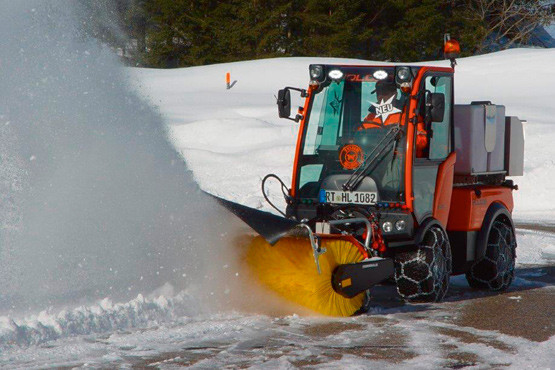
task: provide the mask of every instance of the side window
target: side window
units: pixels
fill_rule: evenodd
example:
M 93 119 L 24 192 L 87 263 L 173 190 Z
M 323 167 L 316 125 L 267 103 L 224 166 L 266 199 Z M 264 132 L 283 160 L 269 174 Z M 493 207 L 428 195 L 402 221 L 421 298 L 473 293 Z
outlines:
M 309 124 L 306 132 L 305 145 L 303 151 L 303 155 L 314 155 L 317 149 L 322 145 L 336 145 L 342 110 L 343 93 L 344 81 L 340 83 L 333 83 L 324 94 L 323 92 L 316 95 L 314 99 L 309 120 Z
M 434 160 L 438 160 L 446 158 L 450 151 L 450 141 L 451 129 L 450 125 L 451 115 L 451 110 L 452 78 L 449 76 L 428 76 L 425 80 L 425 89 L 433 93 L 440 93 L 445 95 L 445 110 L 444 117 L 442 122 L 432 122 L 430 127 L 428 129 L 429 145 L 429 154 L 428 158 Z
M 312 104 L 312 108 L 310 117 L 310 121 L 306 131 L 305 142 L 303 153 L 305 155 L 314 155 L 316 152 L 317 146 L 321 137 L 321 129 L 319 125 L 321 121 L 320 117 L 324 115 L 321 113 L 323 102 L 325 97 L 324 94 L 319 94 L 315 96 Z

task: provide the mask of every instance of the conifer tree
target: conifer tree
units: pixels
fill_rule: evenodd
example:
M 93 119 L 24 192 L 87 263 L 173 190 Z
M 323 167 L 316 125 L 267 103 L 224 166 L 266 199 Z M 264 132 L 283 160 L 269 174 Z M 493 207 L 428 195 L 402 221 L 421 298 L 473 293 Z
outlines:
M 517 40 L 521 40 L 533 25 L 553 21 L 553 9 L 537 5 L 531 0 L 520 0 L 504 3 L 518 5 L 517 12 L 502 7 L 493 0 L 353 0 L 344 2 L 332 0 L 98 0 L 94 2 L 79 0 L 83 5 L 92 9 L 93 16 L 85 22 L 89 33 L 118 49 L 135 65 L 158 67 L 178 67 L 282 56 L 323 56 L 413 62 L 440 58 L 444 34 L 449 33 L 460 41 L 465 55 L 488 51 L 487 39 L 500 36 L 509 39 L 508 45 Z M 517 33 L 512 25 L 515 23 L 528 25 Z M 113 27 L 100 16 L 108 13 Z M 122 30 L 131 40 L 122 37 L 118 30 Z M 495 28 L 500 19 L 504 19 L 503 25 Z M 488 9 L 487 13 L 476 11 L 483 8 Z

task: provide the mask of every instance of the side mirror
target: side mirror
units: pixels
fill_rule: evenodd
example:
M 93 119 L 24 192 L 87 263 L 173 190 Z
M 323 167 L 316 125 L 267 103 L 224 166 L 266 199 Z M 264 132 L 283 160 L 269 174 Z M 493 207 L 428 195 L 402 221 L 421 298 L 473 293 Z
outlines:
M 279 117 L 295 121 L 295 122 L 299 122 L 303 117 L 301 114 L 297 114 L 294 118 L 291 118 L 291 97 L 290 90 L 299 91 L 302 98 L 308 97 L 307 90 L 291 87 L 286 87 L 278 91 L 277 103 L 278 107 L 278 111 Z
M 287 89 L 282 89 L 278 91 L 277 106 L 278 104 L 278 113 L 280 118 L 289 118 L 291 114 L 291 99 L 290 90 L 286 88 Z
M 428 122 L 443 122 L 445 113 L 445 95 L 441 93 L 430 93 L 427 95 L 426 108 L 426 114 Z

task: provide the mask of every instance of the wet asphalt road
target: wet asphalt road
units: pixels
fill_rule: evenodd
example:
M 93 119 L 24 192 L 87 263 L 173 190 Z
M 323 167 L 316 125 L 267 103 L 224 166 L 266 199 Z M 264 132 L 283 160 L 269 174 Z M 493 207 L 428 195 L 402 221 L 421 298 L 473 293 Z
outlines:
M 553 341 L 545 342 L 555 334 L 555 266 L 531 266 L 517 269 L 516 282 L 508 291 L 501 293 L 474 292 L 463 281 L 464 277 L 452 279 L 452 286 L 446 301 L 438 304 L 406 304 L 396 294 L 394 285 L 374 288 L 372 305 L 368 314 L 349 318 L 274 318 L 257 336 L 200 345 L 145 358 L 129 357 L 124 362 L 136 368 L 171 368 L 182 367 L 205 368 L 367 368 L 508 368 L 552 368 L 555 349 Z M 537 363 L 534 351 L 538 351 L 543 362 Z
M 259 337 L 249 340 L 239 339 L 209 346 L 201 345 L 149 358 L 129 358 L 127 363 L 137 368 L 146 367 L 174 368 L 181 367 L 209 368 L 215 365 L 232 368 L 269 367 L 285 368 L 289 367 L 310 368 L 330 367 L 351 368 L 383 367 L 404 368 L 505 368 L 509 366 L 520 368 L 550 368 L 555 365 L 555 346 L 550 338 L 555 335 L 555 265 L 520 265 L 516 270 L 515 281 L 507 291 L 499 293 L 476 291 L 467 286 L 464 276 L 452 277 L 450 290 L 444 302 L 436 304 L 407 304 L 400 299 L 393 285 L 377 286 L 372 291 L 372 304 L 369 313 L 357 317 L 336 319 L 320 318 L 301 318 L 292 321 L 286 318 L 275 318 Z M 555 225 L 521 225 L 517 228 L 542 232 L 555 233 Z

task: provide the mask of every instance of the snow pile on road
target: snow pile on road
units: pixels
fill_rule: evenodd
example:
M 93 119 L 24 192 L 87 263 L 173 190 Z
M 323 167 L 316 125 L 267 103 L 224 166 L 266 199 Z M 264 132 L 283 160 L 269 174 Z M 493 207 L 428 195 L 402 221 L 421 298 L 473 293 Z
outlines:
M 172 297 L 172 287 L 167 285 L 160 291 L 164 294 L 145 297 L 140 293 L 136 298 L 125 303 L 113 303 L 111 299 L 106 298 L 92 305 L 82 306 L 58 312 L 52 312 L 48 310 L 17 320 L 7 316 L 0 316 L 0 348 L 36 345 L 49 341 L 72 336 L 111 332 L 125 329 L 153 327 L 178 318 L 198 314 L 198 302 L 184 291 Z

